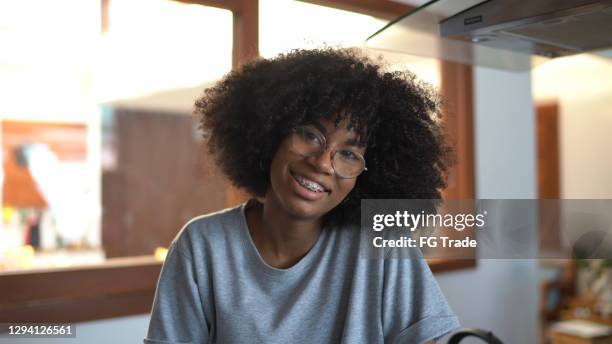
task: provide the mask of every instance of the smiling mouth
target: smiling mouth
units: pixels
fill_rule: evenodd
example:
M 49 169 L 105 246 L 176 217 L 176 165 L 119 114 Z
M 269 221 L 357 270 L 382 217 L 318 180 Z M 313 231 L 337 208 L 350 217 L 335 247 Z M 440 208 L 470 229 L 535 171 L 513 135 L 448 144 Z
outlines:
M 291 171 L 290 172 L 290 173 L 294 179 L 295 180 L 296 180 L 298 184 L 312 192 L 317 192 L 321 193 L 325 192 L 329 192 L 329 190 L 325 189 L 322 185 L 309 179 Z

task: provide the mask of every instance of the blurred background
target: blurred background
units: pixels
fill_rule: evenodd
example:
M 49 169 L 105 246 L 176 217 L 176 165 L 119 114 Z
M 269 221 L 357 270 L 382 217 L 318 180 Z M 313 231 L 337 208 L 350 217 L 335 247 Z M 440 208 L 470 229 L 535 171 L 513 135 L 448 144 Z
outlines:
M 364 47 L 365 40 L 395 18 L 425 3 L 417 0 L 323 0 L 303 1 L 283 0 L 181 1 L 159 0 L 0 0 L 0 135 L 2 163 L 0 171 L 2 217 L 0 239 L 0 322 L 77 322 L 77 338 L 70 343 L 142 342 L 157 277 L 166 249 L 183 224 L 195 216 L 236 205 L 247 197 L 230 186 L 203 149 L 201 136 L 191 112 L 195 98 L 231 69 L 259 56 L 268 58 L 295 48 L 311 48 L 325 46 L 362 47 L 367 55 L 383 56 L 390 70 L 409 70 L 442 92 L 447 101 L 445 125 L 458 152 L 458 162 L 450 176 L 446 198 L 589 199 L 612 199 L 612 82 L 611 51 L 558 58 L 521 72 L 460 64 L 437 57 Z M 464 326 L 491 330 L 506 343 L 544 343 L 555 321 L 581 318 L 612 326 L 612 262 L 597 260 L 579 261 L 568 259 L 480 259 L 431 261 L 432 270 Z M 533 233 L 533 241 L 541 250 L 560 249 L 558 228 L 550 224 Z M 42 342 L 35 338 L 15 342 Z

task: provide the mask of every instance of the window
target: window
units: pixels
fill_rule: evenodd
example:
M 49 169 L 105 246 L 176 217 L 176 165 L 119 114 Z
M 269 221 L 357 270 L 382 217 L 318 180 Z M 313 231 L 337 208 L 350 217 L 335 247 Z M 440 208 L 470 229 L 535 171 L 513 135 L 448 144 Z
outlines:
M 9 28 L 2 33 L 15 49 L 0 62 L 4 93 L 10 95 L 2 105 L 3 123 L 3 229 L 0 233 L 0 271 L 9 271 L 26 267 L 41 268 L 103 262 L 106 257 L 152 254 L 157 246 L 166 246 L 177 229 L 190 217 L 198 214 L 198 209 L 185 211 L 177 199 L 146 203 L 147 196 L 155 200 L 181 188 L 166 178 L 166 183 L 155 184 L 152 178 L 163 178 L 146 168 L 162 167 L 173 148 L 196 149 L 198 142 L 192 133 L 189 115 L 194 98 L 208 85 L 232 69 L 232 13 L 227 10 L 163 0 L 148 1 L 112 1 L 107 5 L 108 14 L 104 32 L 100 32 L 100 5 L 95 1 L 54 3 L 49 9 L 30 11 L 27 4 L 4 12 L 13 14 L 3 18 Z M 163 206 L 173 218 L 159 222 L 159 228 L 149 225 L 145 234 L 142 219 L 150 206 Z M 198 169 L 197 152 L 193 156 L 171 161 L 177 167 L 185 165 Z M 146 161 L 146 146 L 167 150 L 158 154 L 156 162 Z M 217 203 L 204 210 L 212 210 L 225 204 L 222 196 Z M 36 16 L 47 11 L 56 14 L 51 23 L 48 16 Z M 26 22 L 10 20 L 17 17 L 31 18 Z M 168 141 L 163 135 L 176 136 Z M 118 203 L 124 211 L 117 213 Z M 146 240 L 146 245 L 135 246 Z
M 0 105 L 3 123 L 26 124 L 50 138 L 68 137 L 79 142 L 77 154 L 55 152 L 57 144 L 47 143 L 61 165 L 79 166 L 87 178 L 88 202 L 83 202 L 91 211 L 91 228 L 73 244 L 54 239 L 57 247 L 81 251 L 80 261 L 98 264 L 87 268 L 82 267 L 0 273 L 0 281 L 7 292 L 0 297 L 1 321 L 24 319 L 31 321 L 81 321 L 148 312 L 161 263 L 151 257 L 156 247 L 166 246 L 179 229 L 177 225 L 193 215 L 235 204 L 240 198 L 228 186 L 219 182 L 208 208 L 175 213 L 174 219 L 151 218 L 151 205 L 157 214 L 173 212 L 165 210 L 181 208 L 182 197 L 165 196 L 164 187 L 176 188 L 169 174 L 154 170 L 161 162 L 157 158 L 170 156 L 195 168 L 203 168 L 203 161 L 192 160 L 197 136 L 188 115 L 193 101 L 206 85 L 236 66 L 257 55 L 270 56 L 292 47 L 320 45 L 323 39 L 334 45 L 359 46 L 366 36 L 381 27 L 384 22 L 368 14 L 391 19 L 407 11 L 409 7 L 392 1 L 360 2 L 348 0 L 323 1 L 327 8 L 309 2 L 260 0 L 256 1 L 198 1 L 196 5 L 165 0 L 103 1 L 102 14 L 98 0 L 78 2 L 61 1 L 48 5 L 27 5 L 0 11 L 3 30 L 0 35 L 16 47 L 27 46 L 34 50 L 13 49 L 12 54 L 0 57 L 0 89 L 11 97 Z M 409 61 L 386 56 L 393 64 L 409 64 L 416 73 L 436 86 L 455 90 L 458 82 L 462 88 L 452 99 L 469 99 L 465 108 L 468 114 L 470 101 L 469 69 L 416 58 Z M 2 233 L 7 233 L 6 224 L 23 218 L 18 209 L 4 198 Z M 26 248 L 10 253 L 13 258 L 20 256 L 33 268 L 43 249 Z M 311 13 L 321 19 L 318 27 L 288 14 L 295 11 Z M 177 143 L 176 136 L 160 137 L 161 128 L 189 134 Z M 18 157 L 4 143 L 10 135 L 3 134 L 3 156 Z M 5 168 L 2 194 L 11 189 L 9 174 Z M 162 152 L 164 139 L 181 145 Z M 71 262 L 60 255 L 52 263 L 63 267 Z M 145 230 L 155 222 L 167 231 Z M 41 213 L 49 210 L 47 203 L 32 208 Z M 470 178 L 471 166 L 466 162 L 463 176 Z M 471 126 L 458 118 L 455 128 Z M 460 195 L 470 199 L 470 185 Z M 35 181 L 30 180 L 30 192 L 37 192 Z M 435 269 L 450 268 L 452 264 L 431 266 Z M 71 135 L 57 135 L 58 130 L 69 131 Z M 24 240 L 23 230 L 13 240 Z M 284 8 L 284 14 L 275 13 L 274 8 Z M 294 36 L 277 36 L 284 30 Z M 109 306 L 104 309 L 95 306 L 103 303 Z M 149 199 L 158 202 L 143 206 Z

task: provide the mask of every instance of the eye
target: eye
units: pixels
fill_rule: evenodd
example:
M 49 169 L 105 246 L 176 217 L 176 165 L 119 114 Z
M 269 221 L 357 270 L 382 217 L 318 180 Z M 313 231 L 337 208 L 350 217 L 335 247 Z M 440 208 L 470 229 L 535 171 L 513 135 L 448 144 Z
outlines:
M 358 154 L 350 150 L 348 150 L 344 149 L 346 150 L 341 150 L 338 152 L 344 160 L 356 161 L 360 160 Z
M 319 138 L 315 133 L 306 130 L 303 134 L 304 138 L 308 140 L 309 141 L 318 141 L 319 139 Z
M 321 134 L 315 129 L 307 127 L 304 127 L 300 128 L 301 135 L 305 141 L 313 144 L 322 145 L 322 143 Z

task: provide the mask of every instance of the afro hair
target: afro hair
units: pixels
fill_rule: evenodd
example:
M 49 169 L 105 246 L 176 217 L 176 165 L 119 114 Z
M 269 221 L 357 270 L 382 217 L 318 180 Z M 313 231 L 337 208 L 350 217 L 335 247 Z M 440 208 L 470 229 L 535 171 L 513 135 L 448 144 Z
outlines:
M 270 165 L 280 143 L 296 126 L 324 118 L 336 118 L 336 123 L 347 119 L 351 129 L 355 130 L 366 146 L 365 158 L 368 169 L 358 177 L 356 184 L 345 200 L 324 217 L 324 222 L 342 224 L 359 222 L 360 199 L 440 199 L 442 189 L 446 186 L 445 177 L 451 160 L 452 150 L 445 142 L 441 122 L 441 101 L 437 93 L 427 84 L 420 81 L 411 72 L 384 72 L 381 66 L 355 49 L 324 48 L 312 50 L 295 50 L 270 59 L 259 59 L 231 72 L 202 95 L 195 103 L 195 110 L 209 150 L 223 172 L 234 185 L 255 196 L 263 196 L 270 185 Z

